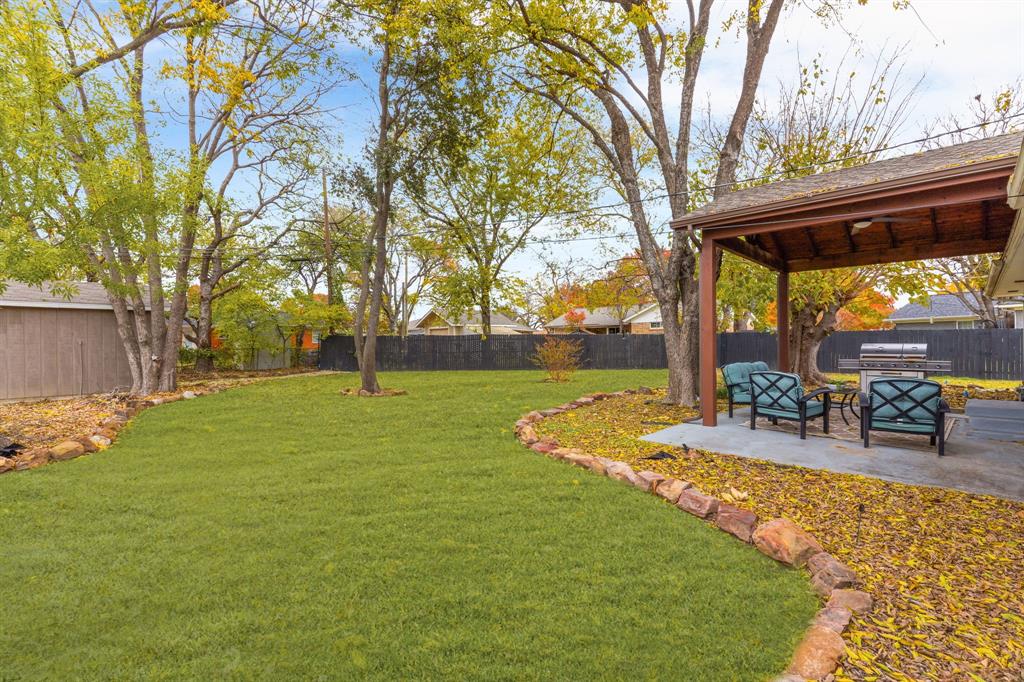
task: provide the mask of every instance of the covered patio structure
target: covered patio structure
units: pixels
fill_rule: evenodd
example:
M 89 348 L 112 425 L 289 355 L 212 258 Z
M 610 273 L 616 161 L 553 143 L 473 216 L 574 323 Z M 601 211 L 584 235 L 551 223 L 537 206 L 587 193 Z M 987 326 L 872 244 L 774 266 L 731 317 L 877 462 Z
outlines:
M 1016 167 L 1016 181 L 1024 175 L 1021 158 L 1024 133 L 1013 133 L 831 171 L 735 191 L 672 222 L 672 228 L 700 231 L 703 244 L 700 259 L 700 357 L 701 419 L 704 426 L 716 426 L 718 418 L 715 397 L 717 387 L 715 262 L 721 248 L 777 272 L 778 369 L 789 369 L 789 273 L 1005 251 L 1021 204 L 1008 188 Z

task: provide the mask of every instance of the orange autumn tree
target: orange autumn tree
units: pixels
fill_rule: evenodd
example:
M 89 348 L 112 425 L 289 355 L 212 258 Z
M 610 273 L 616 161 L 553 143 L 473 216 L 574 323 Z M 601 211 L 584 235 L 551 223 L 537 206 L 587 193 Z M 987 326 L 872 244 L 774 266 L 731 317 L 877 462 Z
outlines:
M 868 289 L 859 295 L 852 301 L 838 311 L 836 328 L 840 331 L 854 331 L 873 330 L 891 328 L 892 324 L 886 321 L 894 310 L 895 298 L 875 289 Z
M 568 324 L 569 328 L 572 332 L 577 332 L 581 331 L 581 326 L 586 317 L 586 313 L 582 310 L 577 309 L 575 310 L 570 310 L 564 314 L 564 318 Z

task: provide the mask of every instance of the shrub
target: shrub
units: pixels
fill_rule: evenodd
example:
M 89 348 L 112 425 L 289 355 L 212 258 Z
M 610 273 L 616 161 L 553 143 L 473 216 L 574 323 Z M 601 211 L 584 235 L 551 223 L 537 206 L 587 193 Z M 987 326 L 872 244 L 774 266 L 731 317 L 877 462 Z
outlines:
M 531 359 L 534 364 L 548 373 L 548 381 L 557 382 L 566 382 L 580 366 L 580 357 L 582 353 L 582 343 L 571 339 L 552 336 L 539 345 Z

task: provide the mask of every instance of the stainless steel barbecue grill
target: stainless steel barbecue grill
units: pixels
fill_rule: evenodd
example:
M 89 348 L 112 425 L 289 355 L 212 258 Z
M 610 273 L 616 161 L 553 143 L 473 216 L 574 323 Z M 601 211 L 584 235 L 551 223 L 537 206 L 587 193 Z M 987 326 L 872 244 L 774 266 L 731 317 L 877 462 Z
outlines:
M 927 356 L 927 344 L 919 343 L 866 343 L 861 345 L 859 359 L 839 359 L 839 367 L 840 371 L 858 371 L 860 375 L 860 384 L 862 391 L 866 389 L 872 379 L 884 377 L 903 377 L 924 379 L 928 372 L 949 372 L 953 369 L 951 361 L 929 360 Z

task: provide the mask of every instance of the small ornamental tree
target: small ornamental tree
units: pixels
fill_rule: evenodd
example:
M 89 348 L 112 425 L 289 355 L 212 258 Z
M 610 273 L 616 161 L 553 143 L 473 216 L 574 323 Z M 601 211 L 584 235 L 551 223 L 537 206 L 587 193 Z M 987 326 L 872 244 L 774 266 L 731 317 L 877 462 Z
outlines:
M 586 313 L 582 310 L 570 310 L 564 314 L 564 318 L 566 321 L 571 332 L 580 332 L 582 327 L 581 326 L 586 317 Z
M 551 336 L 539 345 L 531 359 L 535 365 L 547 372 L 548 376 L 547 381 L 560 383 L 567 382 L 575 371 L 579 369 L 581 363 L 582 345 L 579 341 Z

